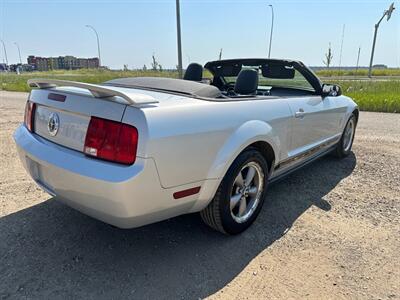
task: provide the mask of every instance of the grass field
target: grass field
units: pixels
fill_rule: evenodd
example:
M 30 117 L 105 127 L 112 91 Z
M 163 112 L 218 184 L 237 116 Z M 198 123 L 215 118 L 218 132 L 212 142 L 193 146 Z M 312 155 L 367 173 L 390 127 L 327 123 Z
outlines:
M 26 72 L 19 75 L 15 73 L 0 73 L 1 81 L 0 89 L 10 91 L 30 91 L 30 89 L 27 85 L 27 80 L 33 78 L 47 78 L 67 80 L 91 83 L 101 83 L 105 81 L 117 78 L 127 77 L 150 76 L 170 77 L 177 78 L 179 73 L 165 71 L 161 72 L 157 71 L 118 71 L 87 69 L 77 70 L 69 71 L 61 70 L 45 72 Z
M 381 112 L 400 112 L 400 80 L 395 78 L 382 80 L 342 80 L 346 77 L 328 79 L 338 75 L 335 70 L 322 70 L 316 73 L 320 76 L 325 77 L 325 81 L 341 85 L 344 94 L 353 98 L 358 104 L 361 110 Z M 29 78 L 48 78 L 69 80 L 92 83 L 99 83 L 116 78 L 144 76 L 178 77 L 177 72 L 172 72 L 165 71 L 161 72 L 155 71 L 120 71 L 98 70 L 86 70 L 39 72 L 23 73 L 20 75 L 13 73 L 0 73 L 0 90 L 15 91 L 23 91 L 28 92 L 30 89 L 26 83 Z M 385 70 L 374 70 L 374 76 L 395 76 L 400 75 L 400 69 L 389 69 Z M 349 71 L 343 71 L 342 75 L 355 76 Z M 361 76 L 367 70 L 360 70 L 357 74 Z M 210 77 L 209 73 L 204 76 Z
M 360 70 L 352 69 L 345 69 L 338 71 L 340 70 L 334 69 L 323 69 L 316 72 L 318 76 L 325 77 L 329 77 L 350 76 L 355 76 L 359 77 L 363 76 L 364 77 L 368 76 L 368 69 L 358 69 Z M 393 76 L 400 76 L 400 68 L 390 68 L 386 69 L 373 69 L 372 72 L 372 76 L 376 77 Z
M 337 81 L 333 82 L 342 86 L 343 94 L 352 98 L 359 106 L 361 110 L 379 112 L 391 112 L 400 113 L 400 80 L 384 80 L 380 81 L 366 80 L 359 81 L 349 80 L 347 81 Z

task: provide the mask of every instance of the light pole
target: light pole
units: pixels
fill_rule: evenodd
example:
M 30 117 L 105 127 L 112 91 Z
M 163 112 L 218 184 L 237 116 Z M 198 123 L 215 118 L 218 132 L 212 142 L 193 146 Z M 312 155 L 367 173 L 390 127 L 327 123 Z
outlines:
M 273 5 L 270 4 L 267 6 L 271 7 L 272 18 L 271 23 L 270 37 L 269 44 L 269 48 L 268 57 L 269 59 L 271 54 L 272 38 L 273 34 L 274 18 L 274 12 Z
M 343 48 L 344 39 L 345 29 L 345 23 L 343 26 L 342 32 L 341 45 L 340 50 L 339 65 L 339 77 L 341 73 L 342 54 Z
M 14 43 L 18 49 L 20 63 L 22 67 L 22 62 L 20 48 L 18 43 L 16 42 L 14 42 Z
M 6 65 L 8 66 L 8 59 L 6 49 L 5 44 L 3 40 L 0 40 L 2 43 L 4 52 Z
M 359 62 L 360 55 L 361 49 L 361 45 L 358 50 L 357 62 L 356 67 L 356 74 L 358 74 Z
M 180 18 L 180 7 L 179 0 L 176 0 L 176 10 L 177 28 L 177 39 L 178 57 L 178 70 L 179 78 L 181 79 L 183 78 L 182 63 L 182 56 L 181 41 L 181 37 Z
M 375 49 L 377 34 L 378 29 L 381 22 L 384 18 L 386 16 L 387 16 L 387 20 L 388 22 L 391 16 L 391 15 L 395 8 L 394 5 L 394 3 L 392 3 L 389 8 L 389 9 L 385 11 L 383 15 L 380 19 L 375 25 L 375 28 L 373 41 L 371 55 L 369 68 L 368 77 L 371 78 L 372 74 L 372 70 L 373 60 Z
M 96 35 L 97 40 L 98 54 L 99 63 L 99 67 L 101 67 L 101 62 L 100 47 L 99 37 L 97 32 L 95 28 L 93 26 L 89 25 L 84 25 L 87 27 L 93 30 Z

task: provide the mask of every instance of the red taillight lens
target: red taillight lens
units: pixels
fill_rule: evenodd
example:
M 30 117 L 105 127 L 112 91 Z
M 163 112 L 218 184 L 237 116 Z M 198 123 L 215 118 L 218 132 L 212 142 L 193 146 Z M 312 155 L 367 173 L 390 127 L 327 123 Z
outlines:
M 34 128 L 34 119 L 36 104 L 28 100 L 26 104 L 25 109 L 24 123 L 28 130 L 32 132 Z
M 118 122 L 103 119 L 95 117 L 92 117 L 89 123 L 85 141 L 84 150 L 85 154 L 102 159 L 125 164 L 133 164 L 136 159 L 136 155 L 138 140 L 138 132 L 136 128 L 132 126 Z

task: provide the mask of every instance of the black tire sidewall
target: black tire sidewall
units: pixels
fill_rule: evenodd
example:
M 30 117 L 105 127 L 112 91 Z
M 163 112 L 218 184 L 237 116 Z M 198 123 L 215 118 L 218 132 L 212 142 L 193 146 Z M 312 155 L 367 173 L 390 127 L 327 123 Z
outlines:
M 259 151 L 251 149 L 240 154 L 236 159 L 228 170 L 221 184 L 221 197 L 219 200 L 219 208 L 222 225 L 225 231 L 229 234 L 236 234 L 242 232 L 252 224 L 257 217 L 263 205 L 264 200 L 268 184 L 268 165 L 266 161 Z M 246 221 L 242 223 L 239 223 L 234 220 L 231 214 L 230 207 L 231 189 L 235 180 L 237 175 L 243 166 L 252 161 L 258 163 L 261 167 L 264 174 L 264 188 L 257 207 L 252 216 Z

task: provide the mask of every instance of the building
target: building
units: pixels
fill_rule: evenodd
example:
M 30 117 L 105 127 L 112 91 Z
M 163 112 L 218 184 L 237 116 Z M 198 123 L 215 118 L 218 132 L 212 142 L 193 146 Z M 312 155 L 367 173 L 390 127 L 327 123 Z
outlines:
M 35 70 L 39 71 L 60 70 L 73 70 L 87 68 L 99 68 L 99 58 L 79 58 L 72 56 L 47 57 L 29 56 L 27 60 L 29 65 L 33 66 Z
M 383 64 L 376 64 L 372 66 L 374 69 L 388 69 L 388 66 Z
M 0 72 L 4 72 L 8 71 L 9 67 L 8 68 L 7 64 L 3 63 L 0 63 Z
M 12 64 L 8 66 L 8 71 L 15 72 L 17 72 L 19 70 L 21 72 L 31 72 L 35 70 L 33 66 L 28 64 Z

